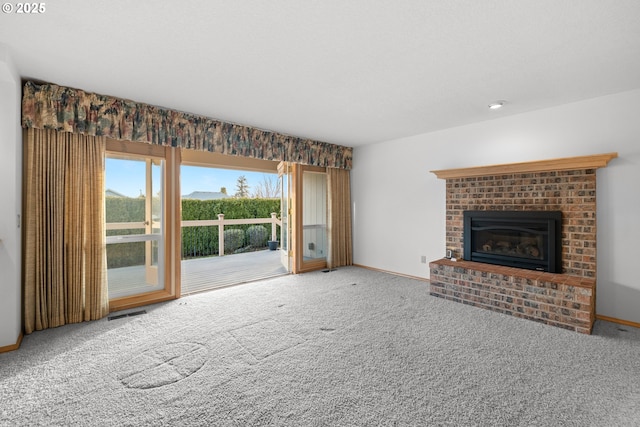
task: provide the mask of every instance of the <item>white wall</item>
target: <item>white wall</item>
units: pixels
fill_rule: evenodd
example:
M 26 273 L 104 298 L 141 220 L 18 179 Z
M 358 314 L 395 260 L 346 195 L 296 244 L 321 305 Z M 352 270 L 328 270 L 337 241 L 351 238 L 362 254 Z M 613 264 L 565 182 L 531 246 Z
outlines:
M 0 213 L 0 348 L 16 344 L 22 329 L 21 314 L 21 238 L 18 217 L 21 213 L 21 186 L 22 166 L 20 115 L 21 81 L 13 67 L 7 47 L 0 43 L 0 154 Z
M 354 222 L 354 263 L 362 265 L 425 278 L 429 277 L 428 265 L 420 263 L 422 254 L 430 261 L 441 258 L 445 251 L 445 181 L 437 179 L 430 170 L 508 163 L 614 152 L 619 152 L 619 158 L 612 160 L 608 167 L 597 171 L 598 259 L 597 314 L 640 323 L 640 282 L 637 271 L 640 237 L 640 190 L 640 89 L 618 94 L 478 123 L 357 148 L 354 152 L 354 166 L 351 174 Z

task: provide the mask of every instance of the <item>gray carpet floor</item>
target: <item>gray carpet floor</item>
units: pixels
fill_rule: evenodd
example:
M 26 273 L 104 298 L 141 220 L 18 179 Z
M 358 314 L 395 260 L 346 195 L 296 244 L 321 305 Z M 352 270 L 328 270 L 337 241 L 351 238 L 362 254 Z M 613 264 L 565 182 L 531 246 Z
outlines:
M 640 329 L 598 321 L 591 337 L 428 296 L 428 283 L 354 267 L 333 271 L 281 277 L 189 296 L 178 300 L 146 307 L 146 314 L 65 326 L 26 336 L 19 350 L 0 355 L 0 425 L 166 426 L 640 426 Z

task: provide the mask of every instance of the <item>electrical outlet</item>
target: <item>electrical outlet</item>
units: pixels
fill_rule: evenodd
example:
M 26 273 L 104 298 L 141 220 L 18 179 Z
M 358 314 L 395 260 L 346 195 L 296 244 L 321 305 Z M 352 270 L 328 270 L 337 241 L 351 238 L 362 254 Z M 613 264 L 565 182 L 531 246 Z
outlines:
M 424 255 L 422 255 L 421 258 L 421 263 L 426 264 L 427 262 L 426 256 Z

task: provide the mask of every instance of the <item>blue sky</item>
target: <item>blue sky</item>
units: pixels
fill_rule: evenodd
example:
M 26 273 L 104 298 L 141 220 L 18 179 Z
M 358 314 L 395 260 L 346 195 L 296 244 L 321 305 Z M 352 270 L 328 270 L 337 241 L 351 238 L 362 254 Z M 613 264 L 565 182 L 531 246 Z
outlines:
M 275 178 L 276 174 L 267 174 L 260 172 L 256 172 L 226 169 L 219 169 L 189 166 L 181 166 L 181 187 L 180 194 L 185 195 L 195 191 L 220 191 L 221 187 L 226 187 L 228 195 L 233 195 L 236 191 L 236 185 L 238 177 L 243 175 L 247 178 L 250 195 L 263 178 L 263 176 L 270 176 Z M 126 160 L 106 158 L 106 188 L 117 192 L 129 197 L 138 197 L 145 188 L 145 165 L 143 161 Z
M 220 191 L 221 187 L 226 187 L 228 195 L 233 195 L 236 191 L 237 181 L 238 177 L 243 175 L 247 180 L 249 187 L 249 192 L 252 193 L 257 185 L 263 180 L 263 176 L 278 176 L 275 174 L 267 174 L 260 172 L 256 172 L 226 169 L 219 169 L 190 166 L 181 166 L 181 195 L 190 194 L 193 191 Z

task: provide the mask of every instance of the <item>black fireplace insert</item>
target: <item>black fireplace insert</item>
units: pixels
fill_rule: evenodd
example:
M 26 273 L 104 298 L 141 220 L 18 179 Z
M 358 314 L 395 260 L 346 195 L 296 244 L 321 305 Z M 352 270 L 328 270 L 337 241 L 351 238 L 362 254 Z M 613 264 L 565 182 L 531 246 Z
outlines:
M 562 269 L 561 250 L 561 235 L 562 213 L 558 211 L 465 211 L 463 236 L 465 260 L 557 273 L 561 273 Z

